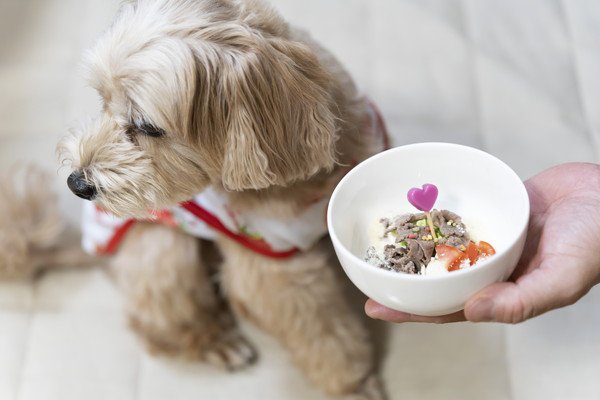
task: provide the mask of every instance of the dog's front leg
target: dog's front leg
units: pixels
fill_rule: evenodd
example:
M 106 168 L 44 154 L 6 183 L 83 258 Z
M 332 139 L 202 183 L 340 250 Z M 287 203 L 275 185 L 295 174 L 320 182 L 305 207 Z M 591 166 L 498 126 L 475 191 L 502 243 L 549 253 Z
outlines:
M 384 399 L 383 390 L 374 371 L 373 349 L 366 330 L 358 315 L 352 311 L 345 300 L 341 283 L 337 280 L 325 250 L 315 250 L 303 253 L 286 260 L 277 260 L 263 257 L 222 237 L 218 242 L 223 254 L 222 281 L 225 292 L 234 310 L 277 338 L 289 349 L 295 361 L 311 381 L 330 394 L 347 396 L 348 399 Z
M 226 311 L 214 292 L 201 257 L 200 241 L 177 230 L 162 225 L 140 223 L 129 232 L 111 265 L 117 281 L 124 294 L 130 323 L 151 352 L 165 355 L 206 361 L 212 364 L 230 369 L 240 368 L 255 360 L 255 351 L 238 332 L 232 317 Z

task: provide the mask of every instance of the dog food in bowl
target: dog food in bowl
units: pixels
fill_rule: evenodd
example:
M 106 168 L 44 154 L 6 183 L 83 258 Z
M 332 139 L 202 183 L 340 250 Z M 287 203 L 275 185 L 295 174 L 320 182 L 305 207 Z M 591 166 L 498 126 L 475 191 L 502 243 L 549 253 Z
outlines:
M 466 301 L 487 285 L 507 279 L 513 271 L 521 255 L 525 241 L 529 216 L 529 199 L 522 181 L 512 169 L 499 159 L 478 149 L 450 143 L 419 143 L 394 148 L 374 156 L 355 167 L 342 179 L 331 196 L 327 216 L 330 236 L 341 265 L 351 281 L 367 296 L 387 307 L 412 314 L 429 316 L 450 314 L 463 308 Z M 372 238 L 382 235 L 381 217 L 393 217 L 399 214 L 431 211 L 435 208 L 439 210 L 449 210 L 461 217 L 472 242 L 482 239 L 493 245 L 497 253 L 471 267 L 437 275 L 423 275 L 403 273 L 375 267 L 364 260 L 367 249 L 374 244 Z M 424 182 L 433 182 L 438 186 L 427 185 L 422 189 L 411 190 L 407 197 L 407 189 Z M 437 187 L 440 193 L 437 199 Z
M 470 267 L 474 265 L 481 260 L 495 254 L 494 248 L 486 242 L 482 241 L 476 242 L 459 215 L 447 210 L 435 210 L 414 214 L 409 213 L 400 215 L 393 218 L 380 218 L 378 233 L 372 235 L 371 245 L 367 250 L 365 261 L 374 266 L 387 270 L 410 274 L 429 275 L 438 275 Z M 431 218 L 433 233 L 427 218 Z

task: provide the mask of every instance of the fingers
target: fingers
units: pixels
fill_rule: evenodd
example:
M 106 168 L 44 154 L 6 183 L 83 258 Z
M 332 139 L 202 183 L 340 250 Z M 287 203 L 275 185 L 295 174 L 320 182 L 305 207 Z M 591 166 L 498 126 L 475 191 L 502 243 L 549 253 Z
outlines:
M 390 309 L 370 299 L 365 305 L 365 312 L 372 318 L 398 323 L 411 322 L 422 322 L 442 324 L 467 320 L 473 322 L 496 322 L 516 324 L 544 313 L 550 310 L 570 305 L 587 293 L 592 286 L 592 280 L 580 270 L 576 272 L 569 268 L 555 268 L 541 266 L 522 276 L 515 282 L 504 282 L 492 284 L 484 289 L 467 301 L 464 312 L 459 312 L 445 316 L 433 317 L 419 316 Z
M 365 311 L 368 316 L 374 319 L 378 319 L 390 322 L 398 323 L 411 322 L 434 323 L 438 324 L 458 322 L 465 321 L 465 314 L 461 311 L 448 315 L 432 317 L 428 317 L 416 315 L 390 309 L 370 299 L 365 303 Z
M 523 300 L 522 294 L 518 289 L 517 284 L 512 282 L 504 282 L 491 285 L 484 289 L 466 303 L 464 312 L 467 319 L 473 322 L 490 322 L 492 321 L 510 323 L 518 323 L 533 316 L 533 310 L 528 303 Z
M 555 270 L 536 269 L 514 282 L 505 282 L 493 284 L 484 289 L 467 302 L 465 306 L 465 315 L 468 320 L 474 322 L 480 322 L 491 321 L 515 324 L 542 314 L 550 310 L 572 304 L 581 297 L 589 290 L 582 280 L 574 276 L 562 274 Z

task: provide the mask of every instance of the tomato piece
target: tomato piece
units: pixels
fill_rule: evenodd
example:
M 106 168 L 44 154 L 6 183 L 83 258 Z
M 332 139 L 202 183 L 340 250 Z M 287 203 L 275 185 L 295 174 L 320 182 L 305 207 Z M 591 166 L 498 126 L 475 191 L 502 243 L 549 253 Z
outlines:
M 458 270 L 462 262 L 466 257 L 465 253 L 454 247 L 446 245 L 439 245 L 435 247 L 437 259 L 441 261 L 445 264 L 448 271 L 453 271 Z
M 462 264 L 463 260 L 467 258 L 465 254 L 463 253 L 449 265 L 448 270 L 449 271 L 455 271 L 460 269 L 460 265 Z
M 469 259 L 470 261 L 470 265 L 474 265 L 477 261 L 479 257 L 480 253 L 480 252 L 477 245 L 471 241 L 470 241 L 465 251 L 466 255 Z
M 483 255 L 488 256 L 494 255 L 496 252 L 492 245 L 484 241 L 480 241 L 478 245 L 479 252 Z

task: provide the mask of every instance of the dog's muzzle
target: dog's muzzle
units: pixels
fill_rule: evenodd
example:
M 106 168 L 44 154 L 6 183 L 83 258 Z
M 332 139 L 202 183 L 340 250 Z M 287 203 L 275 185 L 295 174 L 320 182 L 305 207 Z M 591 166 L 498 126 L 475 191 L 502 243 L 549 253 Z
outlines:
M 97 192 L 96 187 L 92 185 L 85 180 L 84 174 L 80 171 L 75 171 L 71 173 L 67 180 L 67 184 L 70 190 L 77 196 L 86 200 L 92 200 L 96 196 Z

